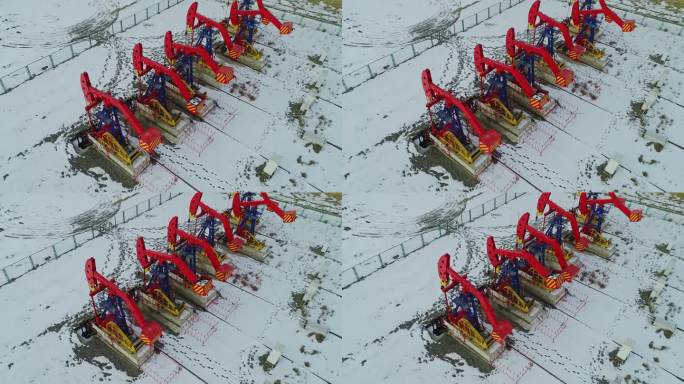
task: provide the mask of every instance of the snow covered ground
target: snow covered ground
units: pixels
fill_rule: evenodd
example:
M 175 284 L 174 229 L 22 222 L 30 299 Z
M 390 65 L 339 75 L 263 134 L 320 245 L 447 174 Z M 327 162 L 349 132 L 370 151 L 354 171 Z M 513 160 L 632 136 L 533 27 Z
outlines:
M 235 275 L 226 283 L 214 281 L 222 297 L 205 312 L 197 312 L 195 323 L 177 336 L 166 332 L 161 340 L 161 353 L 155 354 L 139 373 L 119 361 L 110 359 L 111 351 L 95 340 L 83 345 L 72 329 L 87 316 L 92 314 L 83 268 L 86 258 L 95 257 L 99 271 L 126 289 L 140 283 L 140 267 L 135 255 L 135 238 L 144 235 L 148 249 L 164 250 L 166 242 L 166 226 L 171 216 L 178 215 L 182 221 L 186 219 L 190 193 L 175 199 L 58 259 L 1 288 L 0 301 L 6 309 L 0 317 L 0 326 L 3 330 L 0 342 L 0 376 L 22 382 L 45 382 L 52 381 L 76 383 L 108 382 L 181 383 L 262 383 L 266 380 L 294 383 L 317 383 L 336 382 L 341 351 L 340 293 L 334 278 L 338 274 L 341 244 L 340 227 L 300 216 L 294 223 L 283 224 L 277 216 L 266 213 L 259 230 L 273 253 L 262 263 L 241 255 L 232 256 L 231 261 L 236 267 Z M 266 371 L 258 360 L 280 343 L 284 355 L 273 370 Z M 307 305 L 301 302 L 302 295 L 316 274 L 321 280 L 320 288 Z M 229 198 L 223 194 L 204 194 L 203 201 L 215 207 L 226 207 Z M 322 339 L 313 333 L 312 324 L 330 331 Z M 328 205 L 340 200 L 328 199 Z
M 515 329 L 511 337 L 513 346 L 496 361 L 494 370 L 489 370 L 459 354 L 456 345 L 447 337 L 436 343 L 425 330 L 426 322 L 443 310 L 443 296 L 439 289 L 436 260 L 444 253 L 451 253 L 453 269 L 466 274 L 475 283 L 482 282 L 489 265 L 485 250 L 485 238 L 492 234 L 499 245 L 513 241 L 517 219 L 523 212 L 534 212 L 539 193 L 531 192 L 522 197 L 432 243 L 404 259 L 400 260 L 343 290 L 342 308 L 353 306 L 354 316 L 344 317 L 345 350 L 343 361 L 344 382 L 446 383 L 452 382 L 523 383 L 586 383 L 609 382 L 619 376 L 646 383 L 676 383 L 684 373 L 680 329 L 668 338 L 652 326 L 653 317 L 665 317 L 680 325 L 683 292 L 678 272 L 682 267 L 680 251 L 684 244 L 679 236 L 682 226 L 662 219 L 655 214 L 645 216 L 640 222 L 631 223 L 616 210 L 611 211 L 609 236 L 617 248 L 617 255 L 609 261 L 587 253 L 575 253 L 588 273 L 579 275 L 570 285 L 568 296 L 555 307 L 546 308 L 541 322 L 530 333 Z M 406 199 L 387 202 L 372 198 L 374 215 L 385 218 L 380 222 L 406 223 L 394 233 L 386 231 L 375 237 L 366 237 L 354 231 L 354 248 L 348 252 L 345 241 L 345 261 L 353 259 L 356 249 L 369 248 L 368 257 L 377 249 L 376 243 L 396 244 L 406 235 L 402 230 L 416 227 L 417 202 L 432 201 L 428 194 L 414 194 Z M 634 352 L 623 365 L 615 367 L 609 357 L 627 337 L 635 340 Z M 645 300 L 669 264 L 674 268 L 657 303 L 648 304 Z M 576 195 L 552 193 L 552 200 L 566 207 L 576 205 Z M 659 201 L 683 209 L 682 201 L 663 195 L 646 195 L 643 199 Z M 347 209 L 364 209 L 362 202 L 368 198 L 349 202 Z M 456 198 L 453 205 L 477 206 L 478 201 L 461 202 Z M 422 209 L 427 215 L 434 206 L 430 204 Z M 641 208 L 635 202 L 630 208 Z
M 550 113 L 546 121 L 537 121 L 529 136 L 519 145 L 504 144 L 500 149 L 502 161 L 481 174 L 478 189 L 500 192 L 518 183 L 542 190 L 614 189 L 629 190 L 681 190 L 684 173 L 679 165 L 683 156 L 680 122 L 684 117 L 683 98 L 680 85 L 684 79 L 684 57 L 681 51 L 674 48 L 681 37 L 652 28 L 640 26 L 632 33 L 622 33 L 612 24 L 603 23 L 599 46 L 610 57 L 611 63 L 605 74 L 578 63 L 568 64 L 575 73 L 576 84 L 564 89 L 544 86 L 561 106 Z M 504 61 L 504 36 L 509 27 L 514 27 L 520 38 L 525 38 L 529 0 L 433 48 L 344 94 L 344 107 L 357 112 L 345 119 L 345 130 L 351 133 L 343 144 L 347 158 L 346 185 L 349 191 L 395 190 L 449 192 L 463 189 L 456 168 L 436 150 L 420 155 L 409 141 L 417 126 L 426 122 L 425 98 L 420 81 L 420 72 L 426 68 L 431 69 L 434 82 L 442 87 L 453 89 L 458 96 L 476 95 L 479 87 L 472 62 L 473 47 L 480 42 L 487 56 Z M 661 77 L 666 78 L 654 107 L 639 117 L 639 107 Z M 597 169 L 609 158 L 619 159 L 621 167 L 612 179 L 603 182 Z M 542 11 L 557 19 L 569 13 L 567 2 L 543 1 Z M 669 141 L 660 152 L 641 134 L 648 129 L 667 136 Z M 345 62 L 359 60 L 368 50 L 345 47 Z M 418 3 L 402 8 L 407 15 L 422 9 Z M 386 167 L 367 167 L 382 161 Z M 375 22 L 392 25 L 391 19 Z M 350 8 L 349 14 L 362 11 Z M 365 24 L 355 27 L 363 30 Z
M 209 96 L 222 108 L 206 117 L 214 126 L 201 122 L 194 123 L 194 131 L 184 143 L 174 146 L 163 144 L 158 148 L 159 164 L 153 164 L 136 181 L 124 176 L 107 160 L 93 149 L 79 156 L 69 142 L 73 133 L 85 124 L 84 101 L 78 80 L 81 72 L 88 71 L 94 86 L 120 96 L 133 94 L 135 77 L 130 60 L 133 44 L 142 42 L 145 54 L 161 62 L 163 34 L 172 29 L 179 40 L 183 37 L 185 14 L 190 2 L 184 2 L 90 50 L 0 97 L 0 113 L 5 128 L 14 133 L 0 143 L 0 157 L 4 159 L 0 166 L 0 229 L 0 239 L 6 247 L 2 255 L 3 265 L 30 252 L 26 245 L 26 239 L 34 242 L 30 248 L 39 248 L 83 226 L 81 215 L 88 213 L 94 221 L 105 218 L 117 209 L 119 202 L 137 195 L 147 196 L 170 190 L 260 190 L 335 191 L 340 183 L 342 154 L 339 148 L 341 125 L 341 108 L 338 102 L 340 51 L 341 38 L 332 33 L 296 25 L 293 34 L 281 37 L 271 26 L 262 29 L 261 46 L 270 63 L 262 74 L 240 65 L 235 66 L 236 79 L 228 85 L 226 93 L 208 89 Z M 218 19 L 228 15 L 225 1 L 200 2 L 199 12 Z M 301 117 L 298 109 L 304 97 L 315 84 L 321 82 L 318 97 L 307 114 Z M 266 163 L 267 159 L 275 159 L 281 167 L 270 180 L 260 181 L 256 169 Z M 319 149 L 301 138 L 303 133 L 316 133 L 329 143 Z M 321 11 L 331 12 L 322 6 L 307 5 L 300 13 Z M 92 8 L 76 8 L 83 18 L 88 17 Z
M 276 14 L 285 10 L 295 23 L 293 34 L 282 36 L 271 26 L 262 26 L 258 39 L 269 63 L 261 73 L 235 63 L 235 80 L 222 90 L 203 88 L 219 107 L 203 121 L 194 121 L 191 135 L 176 146 L 164 143 L 156 149 L 160 159 L 133 181 L 93 149 L 79 156 L 69 141 L 87 123 L 78 75 L 87 70 L 94 86 L 120 97 L 132 95 L 136 82 L 130 58 L 133 45 L 141 41 L 146 56 L 163 62 L 162 40 L 167 29 L 183 42 L 188 0 L 92 48 L 0 97 L 0 117 L 6 134 L 0 144 L 0 268 L 53 243 L 121 214 L 122 210 L 162 193 L 183 192 L 176 198 L 0 288 L 0 302 L 6 310 L 0 316 L 0 383 L 9 378 L 22 382 L 269 383 L 452 383 L 603 383 L 629 375 L 630 382 L 673 383 L 684 377 L 681 327 L 672 336 L 656 332 L 652 322 L 658 316 L 681 325 L 684 288 L 681 258 L 684 203 L 669 195 L 650 192 L 683 190 L 684 54 L 677 46 L 683 37 L 642 24 L 627 34 L 604 22 L 598 44 L 612 60 L 605 73 L 571 62 L 576 82 L 566 89 L 544 86 L 561 106 L 539 121 L 520 144 L 500 146 L 501 159 L 472 182 L 436 150 L 420 155 L 408 140 L 427 120 L 420 71 L 430 67 L 435 83 L 461 96 L 479 92 L 472 61 L 473 46 L 481 42 L 487 56 L 504 60 L 504 35 L 511 25 L 524 40 L 530 0 L 521 3 L 343 94 L 341 76 L 493 4 L 498 0 L 346 1 L 340 10 L 338 0 L 268 0 Z M 213 206 L 225 207 L 227 191 L 264 190 L 281 201 L 302 206 L 297 222 L 285 225 L 267 214 L 261 233 L 274 250 L 264 264 L 238 255 L 232 259 L 240 276 L 217 285 L 222 298 L 206 312 L 197 312 L 191 328 L 179 335 L 164 334 L 160 348 L 140 373 L 113 359 L 103 345 L 81 342 L 72 329 L 91 312 L 83 270 L 85 258 L 96 257 L 99 271 L 128 289 L 139 282 L 134 238 L 144 235 L 149 248 L 164 249 L 166 224 L 173 214 L 185 221 L 189 197 L 198 189 Z M 483 240 L 491 234 L 501 243 L 511 242 L 518 216 L 534 209 L 539 190 L 549 190 L 557 203 L 572 207 L 577 190 L 617 190 L 633 207 L 649 209 L 642 222 L 630 223 L 614 209 L 607 230 L 619 253 L 610 261 L 580 252 L 585 271 L 570 284 L 570 295 L 555 308 L 544 309 L 544 319 L 532 332 L 513 331 L 511 346 L 490 370 L 462 356 L 447 339 L 435 343 L 422 326 L 443 308 L 435 260 L 448 251 L 454 268 L 480 283 L 488 267 Z M 4 4 L 0 37 L 0 73 L 8 72 L 156 1 L 150 0 L 67 2 L 29 0 Z M 458 222 L 461 215 L 502 195 L 523 194 L 476 220 L 342 289 L 342 273 L 368 257 Z M 618 6 L 667 21 L 682 22 L 677 1 L 623 0 Z M 199 12 L 219 20 L 228 14 L 226 0 L 199 1 Z M 634 353 L 618 367 L 610 357 L 627 337 L 635 340 Z M 543 0 L 542 11 L 558 19 L 569 15 L 567 1 Z M 622 164 L 613 178 L 603 181 L 597 168 L 613 157 Z M 277 367 L 267 371 L 262 360 L 275 347 L 284 349 Z M 308 306 L 300 299 L 317 273 L 322 284 Z M 272 179 L 260 178 L 258 172 L 271 158 L 280 165 Z M 668 137 L 662 150 L 643 135 L 648 130 Z M 645 300 L 662 277 L 666 284 L 656 303 Z M 640 110 L 645 99 L 657 90 L 656 102 L 646 114 Z M 298 108 L 313 91 L 318 95 L 304 116 Z

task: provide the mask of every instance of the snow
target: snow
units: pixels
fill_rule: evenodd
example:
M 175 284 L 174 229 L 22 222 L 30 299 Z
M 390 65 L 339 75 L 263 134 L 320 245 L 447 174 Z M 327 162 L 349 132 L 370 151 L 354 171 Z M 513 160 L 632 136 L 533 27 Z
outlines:
M 684 114 L 684 52 L 676 49 L 682 37 L 637 23 L 635 32 L 625 33 L 604 22 L 598 44 L 612 60 L 604 73 L 579 63 L 567 63 L 577 82 L 566 89 L 544 86 L 559 105 L 545 120 L 537 119 L 520 144 L 499 146 L 501 158 L 475 180 L 465 180 L 454 164 L 433 150 L 424 156 L 409 142 L 417 127 L 428 122 L 419 73 L 429 67 L 435 83 L 464 97 L 480 91 L 472 61 L 472 46 L 481 42 L 488 57 L 504 60 L 504 34 L 513 26 L 519 39 L 526 39 L 529 0 L 504 11 L 343 94 L 341 76 L 421 39 L 498 1 L 345 1 L 341 12 L 315 0 L 272 0 L 266 5 L 290 13 L 296 29 L 286 37 L 263 25 L 258 39 L 270 63 L 261 73 L 236 64 L 234 81 L 223 89 L 202 88 L 219 107 L 203 121 L 193 121 L 192 133 L 179 144 L 158 146 L 159 163 L 150 165 L 137 180 L 128 179 L 96 151 L 77 154 L 69 139 L 87 123 L 78 77 L 87 70 L 94 86 L 124 98 L 134 93 L 136 80 L 129 60 L 134 43 L 143 42 L 145 55 L 163 62 L 162 39 L 168 29 L 182 42 L 188 0 L 102 43 L 0 97 L 0 114 L 6 134 L 0 145 L 0 269 L 29 269 L 29 262 L 14 267 L 11 263 L 120 214 L 122 210 L 162 193 L 183 194 L 0 287 L 0 366 L 0 381 L 9 377 L 19 382 L 280 383 L 591 383 L 625 379 L 650 383 L 678 383 L 683 376 L 684 270 L 681 257 L 684 205 L 680 197 L 658 192 L 684 189 L 682 157 Z M 205 311 L 196 311 L 189 328 L 177 335 L 165 333 L 158 352 L 136 373 L 99 344 L 82 342 L 73 329 L 92 312 L 82 268 L 87 257 L 96 257 L 99 271 L 126 289 L 140 283 L 133 241 L 144 235 L 149 249 L 165 249 L 165 229 L 171 215 L 186 220 L 188 200 L 198 189 L 210 205 L 227 209 L 227 192 L 263 189 L 299 213 L 296 222 L 285 225 L 267 211 L 258 235 L 270 245 L 271 254 L 264 263 L 240 255 L 230 258 L 239 275 L 216 285 L 221 297 Z M 547 306 L 531 332 L 513 331 L 510 346 L 490 370 L 460 353 L 451 339 L 433 340 L 423 325 L 444 309 L 435 266 L 439 255 L 451 253 L 452 267 L 477 284 L 484 283 L 489 266 L 483 240 L 492 234 L 500 247 L 514 242 L 515 223 L 523 212 L 533 213 L 540 190 L 552 191 L 552 200 L 567 208 L 575 204 L 577 190 L 616 190 L 632 208 L 644 209 L 644 219 L 632 224 L 614 208 L 605 227 L 618 252 L 611 260 L 576 251 L 583 270 L 568 286 L 568 295 L 555 307 Z M 0 69 L 6 73 L 67 44 L 70 40 L 152 4 L 154 0 L 87 2 L 27 2 L 4 4 L 0 37 Z M 624 0 L 620 7 L 670 20 L 681 21 L 681 10 L 651 2 Z M 227 1 L 200 1 L 199 12 L 218 19 L 228 14 Z M 505 194 L 507 203 L 465 225 L 458 224 L 467 212 L 475 212 Z M 568 15 L 567 1 L 543 0 L 542 11 L 558 19 Z M 366 277 L 356 283 L 348 272 L 355 265 Z M 607 162 L 612 177 L 603 180 L 598 169 Z M 342 20 L 341 32 L 321 21 Z M 415 252 L 399 258 L 400 243 Z M 276 365 L 270 371 L 261 366 L 265 359 Z M 628 356 L 623 364 L 614 364 L 614 356 Z M 260 179 L 257 168 L 272 177 Z
M 580 63 L 567 64 L 574 71 L 578 87 L 565 89 L 544 86 L 561 105 L 549 114 L 548 121 L 537 121 L 528 139 L 517 145 L 504 144 L 499 150 L 502 154 L 501 163 L 493 165 L 482 176 L 478 189 L 500 192 L 510 188 L 513 183 L 541 190 L 621 189 L 626 191 L 645 190 L 680 190 L 684 179 L 680 165 L 682 153 L 678 143 L 679 121 L 684 116 L 680 89 L 683 53 L 672 48 L 679 36 L 640 25 L 635 33 L 622 33 L 612 24 L 603 23 L 600 47 L 610 56 L 612 64 L 604 74 Z M 414 191 L 428 190 L 441 193 L 463 190 L 463 184 L 450 175 L 452 166 L 438 152 L 429 157 L 418 154 L 409 140 L 413 124 L 426 122 L 425 99 L 420 81 L 420 72 L 425 68 L 431 69 L 434 83 L 454 90 L 458 96 L 473 95 L 479 92 L 471 58 L 473 46 L 481 42 L 487 56 L 503 60 L 504 35 L 509 27 L 513 26 L 522 39 L 527 29 L 527 14 L 531 1 L 527 1 L 468 30 L 344 94 L 344 106 L 356 111 L 344 122 L 351 132 L 343 146 L 348 153 L 346 179 L 349 191 L 394 190 L 398 188 Z M 666 69 L 668 81 L 661 87 L 661 94 L 651 110 L 642 118 L 643 124 L 631 117 L 634 106 L 644 101 L 652 84 L 658 81 Z M 659 151 L 640 135 L 644 130 L 653 130 L 672 138 L 672 142 Z M 611 179 L 602 181 L 597 168 L 610 158 L 620 158 L 621 167 Z M 561 18 L 567 11 L 567 3 L 546 0 L 540 8 L 552 17 Z M 364 50 L 348 49 L 351 60 L 364 55 Z M 367 163 L 387 162 L 387 167 L 366 167 Z M 659 64 L 657 55 L 668 52 L 666 62 Z
M 72 329 L 79 321 L 92 313 L 83 267 L 86 257 L 96 257 L 98 270 L 125 288 L 141 283 L 135 272 L 140 270 L 133 245 L 137 236 L 145 236 L 148 249 L 164 249 L 166 223 L 172 215 L 185 216 L 190 195 L 183 195 L 150 212 L 119 227 L 108 235 L 95 239 L 0 289 L 0 301 L 8 310 L 0 317 L 0 325 L 4 330 L 0 339 L 1 377 L 8 375 L 21 382 L 56 380 L 71 382 L 113 381 L 160 382 L 155 378 L 173 375 L 171 382 L 186 383 L 205 381 L 212 383 L 241 383 L 280 379 L 298 383 L 324 383 L 323 379 L 333 381 L 336 374 L 334 362 L 339 361 L 338 338 L 330 333 L 320 342 L 313 339 L 303 325 L 304 321 L 339 334 L 338 289 L 329 277 L 336 275 L 340 248 L 338 227 L 300 217 L 294 223 L 284 224 L 274 215 L 265 214 L 259 231 L 272 249 L 272 255 L 264 264 L 240 255 L 232 256 L 238 274 L 247 276 L 249 286 L 240 283 L 241 279 L 229 279 L 228 283 L 214 282 L 222 297 L 208 308 L 210 312 L 197 312 L 195 323 L 177 336 L 166 332 L 161 340 L 164 354 L 155 354 L 143 368 L 144 374 L 131 377 L 109 360 L 109 350 L 91 343 L 84 347 Z M 311 276 L 320 271 L 328 271 L 320 274 L 321 288 L 307 305 L 305 316 L 292 306 L 292 294 L 304 292 Z M 280 343 L 283 355 L 275 368 L 268 374 L 259 365 L 257 357 L 270 351 Z M 217 207 L 224 207 L 228 200 L 226 195 L 204 193 L 203 201 Z M 328 246 L 327 254 L 318 255 L 310 250 L 324 244 Z M 321 236 L 311 237 L 306 233 L 317 233 Z
M 548 382 L 582 383 L 628 375 L 646 382 L 678 382 L 684 368 L 678 359 L 682 352 L 679 330 L 670 339 L 656 332 L 652 317 L 665 310 L 671 317 L 681 317 L 679 282 L 669 278 L 662 297 L 651 309 L 643 302 L 641 290 L 648 291 L 655 283 L 660 271 L 674 260 L 675 270 L 681 265 L 680 258 L 672 256 L 684 245 L 677 234 L 681 228 L 657 217 L 646 215 L 640 222 L 631 223 L 615 209 L 611 211 L 608 235 L 619 251 L 613 260 L 605 260 L 591 254 L 576 252 L 588 275 L 579 274 L 569 286 L 569 294 L 555 308 L 547 307 L 543 319 L 531 332 L 514 331 L 511 337 L 513 346 L 496 361 L 494 371 L 482 373 L 457 353 L 455 345 L 448 336 L 438 344 L 431 339 L 424 327 L 428 320 L 443 309 L 443 300 L 436 271 L 437 258 L 446 251 L 452 255 L 452 267 L 476 283 L 482 282 L 489 263 L 485 255 L 485 237 L 493 235 L 498 244 L 512 243 L 517 219 L 523 212 L 534 212 L 538 193 L 531 192 L 472 222 L 343 290 L 343 307 L 354 305 L 354 316 L 344 323 L 349 346 L 344 357 L 345 382 L 458 382 L 525 383 Z M 431 194 L 423 193 L 404 199 L 404 203 L 373 201 L 374 214 L 396 223 L 414 221 L 417 202 L 432 202 Z M 372 254 L 377 242 L 397 242 L 404 237 L 401 233 L 386 232 L 375 239 L 354 235 L 354 249 L 343 248 L 347 260 L 366 245 Z M 633 352 L 618 371 L 609 360 L 608 354 L 629 338 L 634 340 Z M 575 195 L 553 192 L 552 200 L 569 208 L 577 200 Z M 475 207 L 485 198 L 493 196 L 485 194 L 463 204 L 467 207 Z M 655 246 L 666 241 L 669 255 L 659 251 Z M 428 213 L 433 204 L 427 204 L 422 210 Z M 370 296 L 367 292 L 376 292 L 379 296 Z M 358 202 L 350 202 L 352 209 Z M 639 208 L 635 202 L 630 208 Z
M 164 144 L 157 148 L 163 166 L 153 164 L 140 177 L 138 183 L 125 177 L 107 160 L 93 150 L 79 156 L 69 142 L 74 132 L 85 123 L 84 102 L 78 79 L 81 72 L 88 71 L 94 86 L 110 91 L 116 96 L 129 95 L 134 91 L 134 77 L 129 54 L 136 42 L 143 42 L 146 55 L 161 61 L 163 34 L 170 29 L 181 39 L 188 3 L 176 6 L 90 50 L 0 97 L 0 113 L 3 117 L 3 126 L 14 133 L 0 144 L 2 186 L 0 190 L 1 238 L 8 244 L 2 258 L 4 265 L 31 252 L 24 243 L 12 240 L 29 237 L 36 242 L 30 248 L 44 246 L 79 226 L 78 215 L 88 210 L 98 218 L 105 217 L 118 207 L 117 202 L 139 194 L 152 195 L 171 190 L 285 190 L 294 188 L 302 191 L 335 190 L 342 177 L 337 170 L 342 160 L 342 151 L 334 146 L 340 144 L 341 108 L 336 102 L 339 86 L 339 36 L 298 25 L 291 35 L 281 36 L 272 28 L 262 28 L 265 52 L 272 64 L 261 74 L 242 66 L 235 66 L 236 83 L 245 85 L 246 91 L 256 98 L 207 90 L 222 108 L 206 118 L 218 128 L 196 121 L 194 134 L 185 143 L 174 147 Z M 290 111 L 309 92 L 306 85 L 321 80 L 318 97 L 300 123 L 289 117 Z M 203 2 L 199 10 L 208 16 L 227 15 L 226 2 Z M 275 158 L 279 166 L 270 180 L 260 182 L 255 169 Z M 318 153 L 301 137 L 303 131 L 317 134 L 327 142 Z M 318 64 L 311 60 L 317 55 L 326 56 L 325 61 Z M 81 16 L 85 18 L 90 9 L 83 6 Z M 27 202 L 26 195 L 34 196 Z

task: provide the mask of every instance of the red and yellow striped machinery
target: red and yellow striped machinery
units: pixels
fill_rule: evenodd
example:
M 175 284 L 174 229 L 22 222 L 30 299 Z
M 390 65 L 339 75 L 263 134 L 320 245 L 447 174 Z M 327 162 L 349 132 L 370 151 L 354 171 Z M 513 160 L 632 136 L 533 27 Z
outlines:
M 571 263 L 574 257 L 573 252 L 565 252 L 560 244 L 555 240 L 533 226 L 529 225 L 529 218 L 530 214 L 526 212 L 519 218 L 516 228 L 516 246 L 529 251 L 536 256 L 538 260 L 543 260 L 543 264 L 552 270 L 560 272 L 561 276 L 565 282 L 570 282 L 579 271 L 579 267 Z
M 210 276 L 199 273 L 193 269 L 187 261 L 175 254 L 159 252 L 147 249 L 143 237 L 138 237 L 136 244 L 136 254 L 144 273 L 150 272 L 152 268 L 161 266 L 168 275 L 171 288 L 192 303 L 205 309 L 213 300 L 217 298 L 217 292 Z
M 106 278 L 97 272 L 95 258 L 89 258 L 85 265 L 85 274 L 90 289 L 89 293 L 94 311 L 94 320 L 90 325 L 99 339 L 120 354 L 128 361 L 139 367 L 153 354 L 155 344 L 162 334 L 162 328 L 156 321 L 147 321 L 132 298 L 117 286 L 115 282 Z M 129 324 L 124 306 L 127 308 L 136 324 Z M 107 294 L 96 303 L 95 297 L 105 290 Z
M 178 226 L 178 217 L 175 216 L 170 219 L 167 231 L 168 246 L 170 250 L 178 254 L 182 257 L 196 257 L 197 267 L 200 271 L 211 275 L 219 281 L 225 281 L 233 274 L 234 268 L 231 264 L 222 263 L 226 258 L 225 254 L 216 252 L 209 242 L 185 231 L 181 230 Z
M 430 70 L 425 68 L 421 75 L 422 83 L 427 101 L 427 106 L 431 126 L 420 133 L 412 140 L 420 152 L 425 152 L 433 144 L 446 156 L 457 163 L 472 176 L 476 176 L 485 170 L 491 162 L 491 156 L 501 143 L 501 134 L 494 130 L 484 128 L 472 110 L 471 105 L 475 107 L 472 99 L 464 102 L 456 98 L 452 93 L 445 90 L 433 83 Z M 467 120 L 467 125 L 461 121 L 461 115 Z
M 549 84 L 554 84 L 562 87 L 566 87 L 574 81 L 574 73 L 561 62 L 556 62 L 552 56 L 545 48 L 516 39 L 515 35 L 515 31 L 512 26 L 507 32 L 506 37 L 506 50 L 510 63 L 519 68 L 522 66 L 532 64 L 537 73 L 534 78 L 540 78 Z M 535 58 L 540 57 L 541 61 Z
M 433 324 L 433 332 L 440 334 L 446 332 L 455 340 L 490 365 L 505 349 L 506 338 L 512 331 L 512 325 L 507 321 L 498 319 L 485 293 L 473 285 L 469 280 L 452 269 L 450 263 L 450 254 L 442 254 L 438 261 L 438 273 L 445 302 L 446 311 L 445 315 L 439 317 Z M 480 315 L 484 312 L 484 318 Z

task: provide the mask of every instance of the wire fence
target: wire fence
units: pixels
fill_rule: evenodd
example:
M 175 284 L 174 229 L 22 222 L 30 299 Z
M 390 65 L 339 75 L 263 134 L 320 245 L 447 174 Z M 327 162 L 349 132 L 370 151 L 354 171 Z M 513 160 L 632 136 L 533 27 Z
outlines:
M 161 0 L 161 1 L 131 15 L 117 20 L 107 29 L 96 34 L 90 35 L 86 38 L 72 42 L 56 51 L 46 56 L 40 58 L 1 77 L 0 78 L 0 95 L 4 94 L 24 83 L 66 62 L 71 60 L 84 52 L 100 44 L 112 35 L 123 32 L 178 4 L 186 0 Z
M 169 193 L 159 195 L 120 211 L 110 219 L 77 233 L 73 234 L 69 237 L 61 240 L 50 245 L 10 264 L 2 268 L 2 282 L 1 287 L 23 276 L 29 272 L 53 260 L 57 260 L 62 256 L 78 248 L 84 244 L 111 231 L 115 227 L 119 225 L 124 224 L 163 204 L 179 196 L 183 193 Z
M 421 233 L 420 235 L 409 238 L 401 243 L 381 252 L 371 256 L 360 262 L 342 271 L 341 276 L 342 289 L 346 289 L 352 285 L 363 280 L 372 274 L 401 259 L 425 247 L 436 240 L 441 238 L 451 233 L 457 228 L 463 225 L 486 215 L 501 206 L 526 194 L 526 192 L 519 193 L 516 192 L 512 193 L 505 193 L 494 198 L 476 207 L 464 210 L 454 222 L 440 225 L 435 229 Z
M 372 79 L 414 58 L 433 47 L 440 44 L 456 35 L 465 31 L 527 0 L 503 0 L 500 2 L 492 5 L 473 14 L 460 18 L 440 31 L 431 35 L 423 40 L 416 41 L 374 61 L 348 73 L 342 76 L 342 82 L 345 93 Z

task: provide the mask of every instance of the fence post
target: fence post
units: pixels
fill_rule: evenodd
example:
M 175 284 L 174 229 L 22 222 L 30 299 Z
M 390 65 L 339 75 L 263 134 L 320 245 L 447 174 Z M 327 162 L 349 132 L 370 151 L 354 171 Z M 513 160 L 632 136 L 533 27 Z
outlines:
M 157 6 L 157 14 L 161 13 L 160 12 L 160 4 L 158 1 Z
M 151 210 L 151 199 L 148 199 L 148 211 Z
M 464 20 L 464 19 L 461 20 L 462 28 L 462 32 L 465 31 Z
M 120 32 L 123 32 L 123 20 L 120 20 Z
M 475 25 L 479 24 L 478 23 L 478 14 L 476 11 L 475 16 Z
M 6 93 L 7 91 L 7 89 L 6 89 L 4 84 L 1 78 L 0 79 L 0 86 L 2 87 L 3 91 L 3 93 Z
M 356 272 L 356 267 L 354 267 L 356 266 L 352 267 L 352 270 L 355 276 L 357 282 L 358 281 L 360 280 L 357 270 Z
M 377 256 L 380 262 L 381 266 L 381 268 L 384 268 L 385 266 L 385 264 L 383 260 L 382 259 L 380 254 L 377 254 Z
M 485 205 L 483 202 L 482 207 L 482 214 L 484 217 L 485 211 Z
M 51 67 L 52 68 L 54 69 L 55 68 L 54 61 L 52 55 L 53 54 L 49 54 L 49 56 L 48 56 L 50 61 Z
M 394 67 L 396 68 L 397 65 L 396 64 L 394 56 L 394 53 L 391 53 L 390 56 L 393 66 Z
M 92 237 L 90 238 L 95 238 L 95 231 L 94 227 L 91 227 L 91 235 Z
M 74 244 L 74 248 L 78 247 L 78 243 L 77 243 L 75 235 L 72 235 L 73 242 Z
M 503 13 L 502 12 L 502 4 L 503 3 L 499 2 L 499 14 Z
M 12 281 L 11 280 L 5 268 L 3 268 L 3 273 L 7 281 L 8 282 Z
M 52 246 L 53 254 L 56 260 L 58 257 L 58 256 L 55 245 L 53 244 Z
M 350 89 L 346 84 L 344 80 L 344 77 L 342 77 L 341 82 L 342 80 L 342 84 L 346 92 L 347 91 Z
M 33 76 L 29 69 L 28 65 L 25 66 L 26 71 L 28 74 L 29 79 L 32 79 L 33 77 Z
M 488 16 L 487 14 L 487 18 L 488 20 L 491 16 L 490 13 L 490 7 L 488 7 L 487 10 Z
M 405 257 L 406 255 L 403 242 L 400 245 L 400 247 L 402 251 L 402 257 Z
M 411 46 L 413 55 L 414 58 L 417 55 L 416 52 L 414 44 L 412 42 Z
M 135 207 L 136 209 L 136 217 L 139 216 L 139 210 L 138 205 L 137 203 Z
M 366 66 L 366 67 L 370 75 L 371 80 L 373 78 L 374 78 L 373 72 L 372 71 L 370 67 L 370 64 L 369 64 L 367 65 Z
M 36 267 L 31 255 L 28 256 L 28 257 L 31 263 L 32 267 L 32 269 L 35 269 Z
M 507 196 L 507 192 L 505 192 L 504 197 L 504 203 L 506 204 L 508 201 Z
M 159 199 L 159 205 L 163 204 L 162 203 L 162 195 L 160 192 Z
M 125 210 L 122 211 L 123 223 L 127 222 L 126 221 L 125 214 Z
M 75 56 L 73 48 L 73 44 L 70 44 L 69 46 L 71 54 L 71 58 L 73 58 Z
M 147 7 L 146 10 L 146 20 L 150 19 L 149 18 L 149 7 Z
M 425 243 L 423 233 L 421 233 L 420 236 L 423 248 L 425 245 Z
M 473 210 L 469 209 L 469 222 L 473 221 L 472 220 L 472 211 Z
M 498 208 L 497 207 L 496 202 L 497 197 L 495 197 L 494 200 L 494 209 Z
M 170 0 L 167 0 L 167 8 L 171 7 L 170 6 Z

